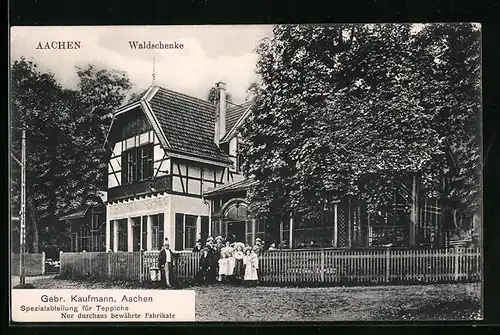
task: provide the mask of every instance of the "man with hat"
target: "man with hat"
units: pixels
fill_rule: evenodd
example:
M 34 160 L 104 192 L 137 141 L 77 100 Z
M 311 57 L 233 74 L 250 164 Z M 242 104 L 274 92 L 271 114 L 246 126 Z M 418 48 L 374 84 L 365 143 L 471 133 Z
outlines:
M 171 284 L 173 276 L 173 261 L 177 254 L 169 248 L 169 242 L 165 242 L 162 249 L 159 254 L 158 259 L 158 264 L 160 268 L 161 282 L 162 286 L 167 287 L 171 287 Z
M 261 257 L 263 253 L 264 249 L 264 244 L 261 238 L 256 238 L 255 245 L 258 248 L 253 248 L 256 253 L 258 257 Z
M 211 247 L 208 244 L 203 247 L 201 254 L 200 263 L 200 279 L 201 283 L 206 284 L 204 283 L 213 284 L 216 280 L 217 270 L 215 266 L 217 262 L 217 260 Z
M 222 236 L 217 236 L 215 240 L 216 242 L 215 247 L 217 254 L 218 258 L 220 258 L 220 254 L 221 250 L 224 246 L 223 240 Z
M 262 239 L 258 238 L 256 238 L 256 240 L 253 250 L 256 254 L 259 259 L 263 255 L 264 249 L 264 242 Z M 260 283 L 261 277 L 260 268 L 257 268 L 256 270 L 257 272 L 258 280 Z
M 198 252 L 202 251 L 203 247 L 202 246 L 202 241 L 203 240 L 199 239 L 196 241 L 196 245 L 194 246 L 192 251 L 194 252 Z

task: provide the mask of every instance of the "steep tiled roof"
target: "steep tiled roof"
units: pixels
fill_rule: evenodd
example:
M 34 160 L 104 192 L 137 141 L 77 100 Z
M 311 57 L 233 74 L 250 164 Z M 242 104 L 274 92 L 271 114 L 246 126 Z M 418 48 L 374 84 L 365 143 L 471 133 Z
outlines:
M 218 147 L 214 142 L 214 138 L 215 106 L 209 102 L 170 90 L 160 87 L 150 100 L 149 103 L 173 151 L 177 151 L 223 162 L 231 163 L 230 158 L 222 151 Z
M 149 88 L 145 90 L 136 95 L 127 102 L 127 104 L 130 104 L 138 101 L 142 98 L 145 97 L 146 93 L 151 89 Z
M 220 194 L 245 190 L 256 183 L 258 182 L 253 179 L 254 178 L 249 178 L 226 184 L 205 192 L 204 195 L 207 196 L 212 196 Z
M 250 106 L 252 102 L 248 101 L 240 105 L 230 105 L 229 103 L 226 116 L 226 132 L 229 132 L 235 124 L 249 107 Z

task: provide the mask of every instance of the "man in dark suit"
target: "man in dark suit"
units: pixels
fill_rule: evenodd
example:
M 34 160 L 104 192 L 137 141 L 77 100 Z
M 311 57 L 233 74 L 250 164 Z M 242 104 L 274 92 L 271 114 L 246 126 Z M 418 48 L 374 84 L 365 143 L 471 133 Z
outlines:
M 168 242 L 165 242 L 162 249 L 159 254 L 158 262 L 159 268 L 160 266 L 161 282 L 162 286 L 167 287 L 171 287 L 173 276 L 173 263 L 175 256 L 177 256 L 175 252 L 170 249 Z

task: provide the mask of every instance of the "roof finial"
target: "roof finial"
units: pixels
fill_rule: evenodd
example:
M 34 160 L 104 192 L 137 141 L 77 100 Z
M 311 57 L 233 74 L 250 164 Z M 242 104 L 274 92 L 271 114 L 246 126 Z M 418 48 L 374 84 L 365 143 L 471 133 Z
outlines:
M 156 78 L 155 69 L 155 55 L 153 50 L 153 65 L 152 80 L 152 86 L 156 85 L 155 84 L 155 76 Z

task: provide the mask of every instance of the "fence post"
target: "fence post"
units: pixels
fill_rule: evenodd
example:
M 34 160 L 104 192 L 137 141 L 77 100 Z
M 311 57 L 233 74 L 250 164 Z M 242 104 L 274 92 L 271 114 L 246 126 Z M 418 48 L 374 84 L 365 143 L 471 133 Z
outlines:
M 59 273 L 62 274 L 63 272 L 63 264 L 62 259 L 63 253 L 62 249 L 59 253 L 59 258 L 60 266 Z
M 325 275 L 324 277 L 325 269 L 325 253 L 324 249 L 321 249 L 321 263 L 320 274 L 321 282 L 324 282 L 325 280 Z
M 44 275 L 45 273 L 45 252 L 42 251 L 41 255 L 42 253 L 41 268 L 41 274 Z
M 459 247 L 455 247 L 454 249 L 455 253 L 454 261 L 455 265 L 455 281 L 458 281 L 459 279 Z
M 107 278 L 110 279 L 111 277 L 111 252 L 107 252 L 106 254 L 107 262 Z
M 140 267 L 140 282 L 142 283 L 144 280 L 144 262 L 143 258 L 144 256 L 144 250 L 142 249 L 140 249 L 140 261 L 139 259 Z
M 390 280 L 390 250 L 388 247 L 386 250 L 386 277 L 385 275 L 386 282 L 389 282 Z

